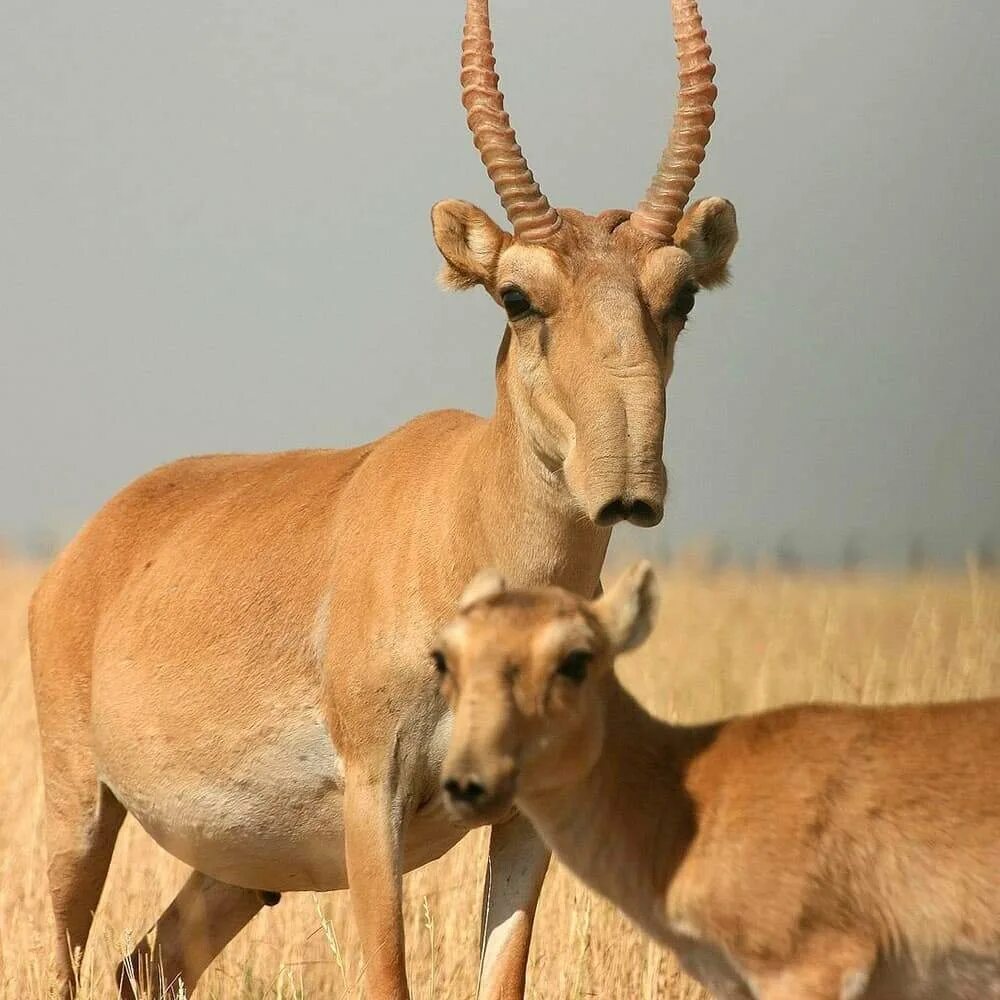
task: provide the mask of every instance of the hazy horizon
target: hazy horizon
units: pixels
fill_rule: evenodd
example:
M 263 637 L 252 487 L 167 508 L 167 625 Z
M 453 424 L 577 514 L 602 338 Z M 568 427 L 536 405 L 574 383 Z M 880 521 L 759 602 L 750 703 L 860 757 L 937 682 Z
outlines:
M 436 199 L 463 197 L 504 219 L 465 126 L 457 78 L 463 2 L 375 5 L 244 3 L 32 5 L 0 1 L 7 27 L 0 40 L 0 245 L 5 363 L 0 376 L 0 537 L 28 545 L 50 531 L 64 538 L 130 479 L 169 459 L 202 452 L 350 445 L 377 436 L 424 410 L 453 406 L 490 413 L 502 314 L 482 291 L 445 295 L 433 281 L 440 262 L 427 217 Z M 672 486 L 664 524 L 653 530 L 626 529 L 621 544 L 674 553 L 698 538 L 723 538 L 736 555 L 794 547 L 806 561 L 837 561 L 853 543 L 868 562 L 899 562 L 919 543 L 930 562 L 955 562 L 987 540 L 1000 547 L 1000 353 L 996 319 L 1000 79 L 993 65 L 1000 7 L 891 0 L 810 6 L 791 1 L 702 0 L 719 70 L 718 122 L 696 195 L 721 194 L 735 202 L 742 230 L 730 288 L 700 296 L 671 381 L 666 456 Z M 553 203 L 593 211 L 636 204 L 667 134 L 677 80 L 666 0 L 617 4 L 493 0 L 498 62 L 514 125 L 537 177 Z

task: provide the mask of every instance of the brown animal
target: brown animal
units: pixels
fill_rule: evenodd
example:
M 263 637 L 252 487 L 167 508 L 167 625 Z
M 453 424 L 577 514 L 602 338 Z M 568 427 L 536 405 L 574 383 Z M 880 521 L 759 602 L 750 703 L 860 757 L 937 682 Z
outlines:
M 674 950 L 690 974 L 724 1000 L 987 1000 L 1000 998 L 1000 700 L 921 706 L 869 708 L 823 705 L 793 707 L 691 728 L 669 725 L 650 716 L 624 689 L 613 672 L 615 656 L 644 642 L 656 618 L 656 583 L 649 564 L 639 564 L 596 602 L 556 588 L 508 591 L 497 572 L 480 574 L 465 592 L 458 617 L 441 631 L 433 656 L 456 718 L 442 783 L 456 815 L 469 824 L 504 816 L 515 803 L 559 858 L 583 880 L 618 906 L 649 935 Z
M 122 491 L 87 524 L 49 571 L 32 601 L 30 633 L 45 775 L 49 868 L 59 972 L 70 990 L 72 949 L 84 946 L 125 812 L 195 872 L 157 924 L 155 957 L 144 943 L 131 962 L 162 968 L 165 992 L 182 979 L 189 993 L 210 961 L 262 906 L 287 891 L 351 888 L 371 997 L 406 998 L 400 875 L 448 851 L 467 831 L 446 812 L 438 787 L 451 719 L 426 659 L 426 647 L 474 569 L 493 563 L 524 584 L 552 582 L 589 596 L 596 591 L 612 524 L 657 524 L 663 511 L 665 393 L 676 343 L 698 288 L 720 284 L 737 237 L 734 211 L 722 198 L 700 201 L 682 214 L 709 136 L 714 90 L 708 49 L 695 0 L 671 0 L 683 81 L 677 119 L 650 191 L 635 213 L 554 211 L 534 183 L 507 121 L 495 73 L 486 0 L 468 0 L 462 58 L 463 97 L 471 130 L 514 229 L 508 234 L 468 202 L 446 201 L 433 207 L 433 228 L 449 287 L 483 286 L 508 315 L 496 368 L 497 403 L 490 420 L 451 410 L 424 415 L 374 443 L 351 450 L 197 457 L 156 470 Z M 521 997 L 533 914 L 549 854 L 523 819 L 506 817 L 493 830 L 489 854 L 493 881 L 484 910 L 480 996 Z

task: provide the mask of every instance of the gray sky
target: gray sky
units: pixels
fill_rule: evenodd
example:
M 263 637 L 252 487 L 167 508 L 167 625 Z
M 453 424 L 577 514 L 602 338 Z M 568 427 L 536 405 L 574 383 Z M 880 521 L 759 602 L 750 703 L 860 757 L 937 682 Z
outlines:
M 116 489 L 151 466 L 188 453 L 356 444 L 428 409 L 454 405 L 488 413 L 502 315 L 482 292 L 446 296 L 434 283 L 438 262 L 427 215 L 433 201 L 464 197 L 503 217 L 464 125 L 457 81 L 462 2 L 206 0 L 58 3 L 47 0 L 0 0 L 0 470 L 0 535 L 24 540 L 41 527 L 70 532 Z M 989 534 L 1000 541 L 1000 347 L 996 322 L 1000 83 L 995 64 L 1000 5 L 982 0 L 829 0 L 702 0 L 719 68 L 718 123 L 697 193 L 727 195 L 738 207 L 742 235 L 730 289 L 701 296 L 671 384 L 667 458 L 672 484 L 666 521 L 640 541 L 677 548 L 694 538 L 722 532 L 738 549 L 771 548 L 784 535 L 813 558 L 835 558 L 849 534 L 881 559 L 898 556 L 918 533 L 933 557 L 954 559 Z M 508 107 L 536 174 L 553 202 L 592 211 L 635 204 L 653 170 L 672 112 L 675 72 L 667 0 L 494 0 L 494 26 Z

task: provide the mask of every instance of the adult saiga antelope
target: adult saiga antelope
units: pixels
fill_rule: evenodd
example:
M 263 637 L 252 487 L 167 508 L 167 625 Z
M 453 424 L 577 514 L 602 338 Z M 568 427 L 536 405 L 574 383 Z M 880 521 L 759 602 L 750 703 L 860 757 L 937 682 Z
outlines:
M 351 888 L 371 996 L 406 998 L 400 874 L 443 854 L 467 832 L 446 813 L 438 787 L 451 719 L 427 657 L 428 644 L 474 569 L 492 563 L 523 584 L 552 582 L 593 595 L 613 524 L 655 525 L 663 515 L 665 391 L 676 343 L 697 289 L 722 283 L 737 234 L 734 211 L 724 199 L 702 200 L 684 212 L 713 122 L 713 68 L 696 0 L 671 0 L 681 75 L 677 116 L 649 191 L 634 213 L 555 210 L 540 191 L 516 143 L 497 83 L 486 0 L 468 0 L 462 49 L 462 98 L 477 148 L 513 227 L 508 234 L 473 204 L 448 200 L 433 207 L 432 221 L 448 287 L 482 286 L 508 314 L 496 367 L 497 407 L 489 420 L 453 410 L 423 415 L 377 441 L 351 450 L 195 457 L 158 469 L 127 487 L 89 522 L 51 568 L 32 601 L 30 633 L 45 774 L 49 872 L 60 975 L 69 983 L 72 948 L 84 946 L 121 822 L 129 811 L 165 849 L 195 870 L 157 925 L 157 966 L 191 990 L 209 962 L 265 903 L 288 891 Z M 490 843 L 491 888 L 484 911 L 480 996 L 521 996 L 533 913 L 549 854 L 524 820 L 513 818 L 495 826 Z
M 567 867 L 625 911 L 646 932 L 675 951 L 688 970 L 722 1000 L 999 1000 L 1000 984 L 1000 699 L 957 704 L 897 707 L 799 706 L 697 727 L 672 726 L 651 717 L 621 686 L 613 671 L 614 657 L 644 641 L 656 616 L 656 581 L 648 564 L 639 564 L 596 602 L 555 588 L 508 591 L 498 573 L 482 572 L 465 591 L 459 616 L 442 630 L 434 656 L 456 718 L 443 781 L 457 815 L 469 822 L 487 822 L 516 803 Z

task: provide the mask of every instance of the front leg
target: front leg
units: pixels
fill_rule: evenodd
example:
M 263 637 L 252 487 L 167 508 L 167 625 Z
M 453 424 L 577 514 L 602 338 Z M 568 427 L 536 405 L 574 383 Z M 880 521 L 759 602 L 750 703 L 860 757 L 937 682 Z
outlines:
M 550 858 L 550 852 L 525 817 L 518 814 L 513 819 L 492 828 L 483 902 L 481 960 L 478 1000 L 520 1000 L 524 997 L 527 962 L 535 910 Z
M 345 774 L 344 818 L 346 862 L 351 901 L 361 943 L 368 996 L 376 1000 L 410 1000 L 406 977 L 402 907 L 402 867 L 401 863 L 402 815 L 397 805 L 394 784 L 386 774 L 374 773 L 362 768 Z

